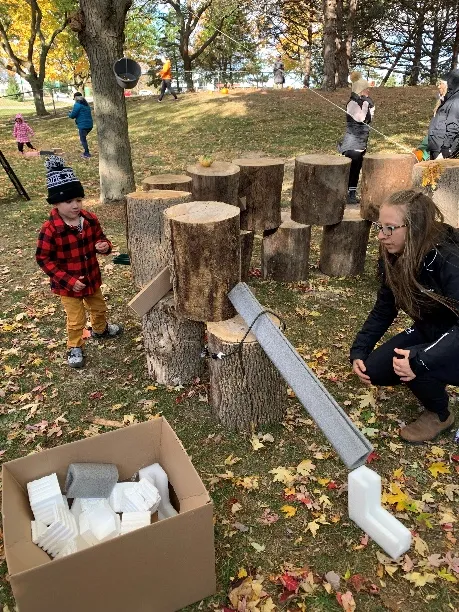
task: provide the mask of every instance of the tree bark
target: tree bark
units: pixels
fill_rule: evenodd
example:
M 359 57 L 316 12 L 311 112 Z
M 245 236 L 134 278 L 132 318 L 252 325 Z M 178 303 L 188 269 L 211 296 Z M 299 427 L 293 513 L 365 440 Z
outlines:
M 241 228 L 261 232 L 265 230 L 277 228 L 281 222 L 281 199 L 284 170 L 284 160 L 277 158 L 241 158 L 233 160 L 233 164 L 240 168 L 239 183 L 239 198 L 244 198 L 245 208 L 241 210 Z
M 207 324 L 208 348 L 214 355 L 221 352 L 228 356 L 218 359 L 209 359 L 210 381 L 210 403 L 215 417 L 226 427 L 233 430 L 244 431 L 251 431 L 258 426 L 282 421 L 285 406 L 286 386 L 281 376 L 258 343 L 251 332 L 240 347 L 240 343 L 248 329 L 242 318 L 238 315 L 232 319 L 218 323 Z
M 384 77 L 381 82 L 380 87 L 385 86 L 389 79 L 392 73 L 395 69 L 409 44 L 407 41 L 400 49 L 397 53 L 392 63 L 388 69 Z
M 416 164 L 413 169 L 413 187 L 420 189 L 427 195 L 431 197 L 443 215 L 445 223 L 459 229 L 459 160 L 446 159 L 438 161 L 427 161 Z M 438 176 L 435 189 L 430 185 L 422 185 L 423 180 L 427 173 L 427 170 L 433 166 L 438 167 Z
M 99 0 L 95 3 L 91 0 L 80 0 L 81 11 L 72 19 L 72 29 L 78 32 L 78 37 L 88 56 L 90 62 L 99 149 L 100 198 L 102 202 L 124 201 L 126 195 L 136 189 L 132 164 L 124 90 L 118 86 L 113 73 L 113 64 L 123 56 L 124 32 L 126 14 L 133 0 Z
M 350 166 L 350 159 L 343 157 L 316 154 L 300 156 L 295 159 L 295 165 L 292 198 L 291 216 L 292 220 L 305 225 L 332 225 L 341 221 L 347 200 L 347 189 Z
M 155 190 L 147 192 L 134 192 L 127 195 L 126 215 L 127 219 L 127 242 L 131 263 L 131 267 L 134 283 L 137 287 L 141 288 L 156 276 L 168 263 L 166 240 L 164 232 L 164 211 L 171 206 L 191 201 L 192 197 L 189 192 Z
M 49 115 L 44 102 L 43 81 L 38 78 L 38 76 L 31 74 L 24 77 L 29 84 L 32 90 L 33 94 L 33 98 L 37 115 L 40 116 L 45 116 Z
M 371 223 L 361 218 L 358 209 L 346 209 L 342 221 L 335 225 L 324 227 L 320 251 L 320 271 L 329 276 L 352 276 L 360 274 L 364 271 L 366 252 L 370 231 Z
M 412 175 L 413 167 L 417 162 L 415 156 L 410 154 L 389 154 L 382 153 L 378 154 L 366 154 L 363 159 L 361 186 L 361 196 L 360 213 L 362 218 L 372 221 L 377 221 L 380 207 L 392 193 L 404 189 L 409 189 L 412 185 Z
M 204 344 L 204 325 L 198 322 L 187 320 L 178 315 L 175 307 L 173 293 L 171 292 L 159 301 L 157 305 L 142 318 L 142 324 L 148 371 L 149 375 L 160 384 L 176 386 L 188 383 L 197 377 L 201 377 L 204 369 L 204 360 L 200 357 Z
M 192 189 L 193 199 L 197 201 L 209 201 L 222 202 L 236 206 L 238 206 L 239 167 L 227 162 L 222 162 L 214 161 L 210 167 L 203 167 L 200 163 L 188 166 L 186 170 L 192 179 Z
M 252 255 L 253 249 L 254 235 L 254 231 L 242 230 L 240 231 L 241 251 L 241 281 L 246 282 L 249 278 L 249 272 L 251 264 Z
M 454 39 L 452 47 L 451 70 L 455 70 L 458 66 L 459 48 L 459 1 L 456 5 L 455 28 L 455 32 Z
M 323 39 L 323 50 L 324 76 L 322 88 L 330 91 L 335 90 L 336 86 L 335 80 L 336 64 L 336 41 L 337 35 L 336 12 L 336 0 L 322 0 L 324 20 Z
M 164 213 L 166 221 L 166 237 L 170 237 L 169 266 L 171 270 L 177 311 L 182 316 L 197 321 L 220 321 L 234 316 L 235 312 L 227 296 L 228 292 L 239 282 L 241 269 L 239 209 L 220 202 L 190 202 L 168 208 Z
M 304 46 L 304 50 L 303 71 L 304 69 L 303 85 L 306 89 L 310 87 L 311 71 L 312 51 L 313 37 L 313 33 L 312 24 L 308 24 L 307 33 L 306 43 Z
M 311 234 L 311 226 L 298 223 L 291 220 L 290 212 L 284 211 L 282 215 L 282 223 L 279 228 L 274 231 L 265 232 L 262 244 L 262 279 L 270 279 L 281 282 L 295 282 L 307 280 L 309 275 L 309 258 Z
M 416 25 L 414 40 L 414 53 L 410 77 L 408 82 L 409 86 L 417 86 L 419 80 L 421 67 L 422 53 L 423 36 L 424 26 L 424 16 L 425 15 L 421 14 Z
M 192 178 L 186 175 L 170 174 L 160 174 L 147 177 L 142 181 L 142 187 L 144 191 L 157 190 L 174 190 L 191 192 Z

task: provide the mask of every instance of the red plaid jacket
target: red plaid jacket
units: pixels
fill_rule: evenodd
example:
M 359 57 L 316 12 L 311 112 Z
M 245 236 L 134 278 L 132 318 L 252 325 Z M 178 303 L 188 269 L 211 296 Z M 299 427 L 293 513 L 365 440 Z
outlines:
M 83 228 L 80 234 L 77 228 L 70 227 L 63 220 L 55 207 L 51 212 L 49 219 L 43 224 L 38 238 L 36 254 L 37 263 L 51 279 L 51 290 L 58 295 L 73 297 L 81 297 L 93 294 L 100 286 L 102 282 L 100 270 L 96 255 L 95 243 L 99 241 L 107 241 L 110 246 L 109 253 L 113 247 L 104 234 L 96 215 L 85 210 L 80 211 L 83 218 Z M 80 276 L 84 277 L 81 281 L 87 285 L 82 291 L 74 292 L 73 288 Z

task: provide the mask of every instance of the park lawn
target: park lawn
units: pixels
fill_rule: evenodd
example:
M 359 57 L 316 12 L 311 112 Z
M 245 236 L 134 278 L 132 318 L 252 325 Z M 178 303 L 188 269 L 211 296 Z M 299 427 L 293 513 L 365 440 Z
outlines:
M 373 303 L 377 286 L 374 270 L 377 248 L 373 237 L 363 276 L 331 279 L 317 271 L 321 228 L 314 228 L 309 283 L 280 284 L 253 279 L 251 286 L 262 304 L 280 314 L 287 324 L 286 334 L 324 384 L 371 440 L 376 448 L 370 465 L 382 476 L 386 505 L 415 533 L 414 546 L 400 563 L 393 563 L 347 519 L 346 469 L 293 396 L 286 399 L 287 410 L 284 423 L 254 431 L 265 436 L 258 451 L 252 434 L 228 432 L 214 421 L 206 397 L 205 380 L 181 389 L 157 386 L 147 376 L 139 322 L 125 305 L 135 292 L 128 267 L 112 265 L 112 255 L 100 260 L 112 320 L 125 324 L 125 335 L 114 341 L 92 341 L 87 344 L 87 367 L 81 371 L 70 370 L 65 363 L 65 322 L 59 300 L 49 292 L 48 282 L 33 260 L 37 232 L 47 213 L 43 160 L 18 158 L 10 134 L 10 122 L 0 123 L 0 145 L 33 199 L 29 203 L 19 199 L 4 175 L 0 174 L 1 222 L 0 233 L 0 339 L 1 461 L 6 461 L 50 447 L 108 431 L 104 419 L 126 424 L 165 415 L 178 434 L 214 499 L 218 594 L 188 611 L 231 608 L 226 595 L 243 581 L 250 594 L 250 578 L 258 574 L 275 607 L 265 600 L 259 610 L 342 610 L 336 590 L 354 598 L 358 611 L 459 610 L 458 523 L 459 448 L 450 434 L 433 445 L 403 446 L 398 437 L 399 424 L 413 418 L 418 409 L 409 394 L 399 387 L 369 394 L 350 373 L 347 349 Z M 128 100 L 131 146 L 137 185 L 149 174 L 181 171 L 204 152 L 217 159 L 230 160 L 250 151 L 287 158 L 284 203 L 289 203 L 295 155 L 315 152 L 334 153 L 343 128 L 344 115 L 308 90 L 186 95 L 176 105 L 167 99 L 160 105 L 153 99 Z M 88 196 L 87 207 L 97 213 L 117 252 L 126 250 L 123 206 L 99 205 L 96 135 L 88 137 L 94 157 L 88 162 L 81 160 L 75 125 L 63 116 L 33 121 L 36 147 L 64 147 L 66 159 L 83 183 Z M 410 149 L 424 136 L 434 100 L 433 88 L 375 90 L 376 128 Z M 2 554 L 0 600 L 6 611 L 14 608 Z M 270 470 L 287 467 L 294 476 L 293 484 L 278 481 Z M 389 151 L 395 148 L 375 134 L 370 143 L 371 151 Z M 333 590 L 323 578 L 327 572 L 336 572 L 341 582 Z M 346 91 L 327 95 L 341 107 L 347 103 Z M 401 330 L 406 322 L 401 319 L 394 327 Z M 252 266 L 260 267 L 256 255 Z

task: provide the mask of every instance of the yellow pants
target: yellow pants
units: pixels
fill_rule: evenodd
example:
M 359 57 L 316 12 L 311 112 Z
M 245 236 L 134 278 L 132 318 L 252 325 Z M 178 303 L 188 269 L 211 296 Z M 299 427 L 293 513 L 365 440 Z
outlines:
M 67 316 L 67 348 L 81 347 L 85 344 L 82 335 L 87 320 L 85 309 L 89 311 L 92 329 L 97 333 L 104 333 L 107 323 L 107 307 L 100 288 L 91 295 L 79 298 L 73 297 L 61 296 L 61 301 Z

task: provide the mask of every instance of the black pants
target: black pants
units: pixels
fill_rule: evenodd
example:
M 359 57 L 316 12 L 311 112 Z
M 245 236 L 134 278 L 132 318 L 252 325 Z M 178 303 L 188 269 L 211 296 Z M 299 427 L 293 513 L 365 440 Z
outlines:
M 362 167 L 363 159 L 364 154 L 365 156 L 365 151 L 348 150 L 343 153 L 343 155 L 351 159 L 351 164 L 349 178 L 348 189 L 356 190 L 358 184 L 360 172 Z
M 372 384 L 379 386 L 392 386 L 400 384 L 405 384 L 427 410 L 437 413 L 443 421 L 449 416 L 448 405 L 448 396 L 446 389 L 446 384 L 458 384 L 454 381 L 443 381 L 428 372 L 418 375 L 410 382 L 402 383 L 393 369 L 394 348 L 404 349 L 426 343 L 426 339 L 416 328 L 411 328 L 395 336 L 373 351 L 365 361 L 366 373 L 370 378 Z
M 162 100 L 163 97 L 167 90 L 176 100 L 177 96 L 171 87 L 171 80 L 169 79 L 163 79 L 161 85 L 161 90 L 159 100 Z
M 24 143 L 30 149 L 35 150 L 35 149 L 32 144 L 29 141 L 25 143 L 19 142 L 17 142 L 18 151 L 22 153 L 24 148 Z

